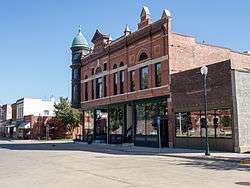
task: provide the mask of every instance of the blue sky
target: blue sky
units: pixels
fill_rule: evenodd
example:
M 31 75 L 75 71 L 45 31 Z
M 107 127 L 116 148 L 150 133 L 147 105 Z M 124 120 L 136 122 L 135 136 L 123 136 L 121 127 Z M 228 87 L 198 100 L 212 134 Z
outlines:
M 70 97 L 70 64 L 71 54 L 69 49 L 73 38 L 77 31 L 78 25 L 82 25 L 82 31 L 89 43 L 96 29 L 97 28 L 112 35 L 113 40 L 123 34 L 125 24 L 129 24 L 130 28 L 134 31 L 136 29 L 141 9 L 143 5 L 148 6 L 150 10 L 153 20 L 159 19 L 164 8 L 170 9 L 173 18 L 172 23 L 173 31 L 185 34 L 196 36 L 198 40 L 213 44 L 228 47 L 240 51 L 250 50 L 250 1 L 242 0 L 204 0 L 200 1 L 196 0 L 125 0 L 27 0 L 1 0 L 0 9 L 0 104 L 15 102 L 19 97 L 48 98 L 52 95 L 57 98 L 61 96 Z

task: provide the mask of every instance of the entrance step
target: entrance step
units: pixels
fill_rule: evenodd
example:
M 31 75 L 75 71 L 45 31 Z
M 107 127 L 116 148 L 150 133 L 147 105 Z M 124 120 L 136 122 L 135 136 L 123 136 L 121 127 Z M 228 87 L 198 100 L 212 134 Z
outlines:
M 126 147 L 127 145 L 127 147 L 132 146 L 134 146 L 134 143 L 124 143 L 121 145 Z
M 103 140 L 94 140 L 93 143 L 99 144 L 103 143 L 107 143 Z

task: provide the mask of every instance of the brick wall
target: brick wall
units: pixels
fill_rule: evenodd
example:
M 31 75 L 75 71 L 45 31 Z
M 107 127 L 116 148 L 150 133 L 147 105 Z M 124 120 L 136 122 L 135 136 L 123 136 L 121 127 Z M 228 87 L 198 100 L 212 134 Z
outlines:
M 203 80 L 200 72 L 200 68 L 190 70 L 173 74 L 171 76 L 171 89 L 173 105 L 173 112 L 184 112 L 204 110 L 204 93 Z M 233 108 L 232 94 L 231 75 L 231 64 L 230 60 L 226 61 L 208 65 L 207 91 L 208 89 L 208 110 L 214 109 L 229 108 Z M 174 147 L 182 147 L 202 149 L 204 148 L 204 138 L 186 137 L 175 137 L 175 131 L 173 131 L 174 141 Z M 230 151 L 234 151 L 234 139 L 222 138 L 209 138 L 209 144 L 211 149 L 217 150 Z M 175 130 L 175 124 L 172 120 L 173 124 L 173 130 Z
M 192 110 L 197 110 L 204 109 L 204 96 L 203 83 L 203 79 L 200 72 L 200 68 L 190 70 L 173 74 L 171 76 L 171 89 L 174 111 L 180 112 Z M 208 108 L 227 107 L 232 107 L 231 70 L 231 64 L 229 60 L 227 61 L 221 62 L 209 65 L 208 66 L 207 89 L 208 93 Z
M 170 74 L 183 71 L 191 69 L 205 65 L 213 64 L 216 62 L 224 61 L 230 59 L 232 63 L 232 69 L 239 69 L 250 68 L 250 55 L 245 54 L 233 51 L 231 49 L 202 43 L 198 43 L 194 37 L 188 36 L 183 35 L 172 32 L 170 32 L 169 46 L 170 48 L 169 53 L 170 59 L 169 58 L 170 66 Z
M 99 66 L 105 72 L 103 69 L 106 62 L 107 64 L 107 72 L 112 71 L 115 63 L 119 69 L 119 64 L 123 61 L 125 68 L 124 94 L 120 94 L 120 84 L 119 80 L 120 76 L 120 70 L 117 71 L 118 80 L 117 87 L 117 95 L 113 95 L 113 90 L 114 86 L 113 81 L 113 73 L 106 74 L 107 82 L 107 96 L 100 99 L 96 99 L 96 95 L 94 94 L 95 100 L 91 100 L 91 80 L 88 80 L 88 101 L 84 101 L 85 97 L 85 89 L 83 81 L 81 87 L 82 109 L 86 109 L 108 104 L 140 99 L 169 95 L 170 91 L 169 82 L 169 72 L 168 53 L 167 42 L 168 38 L 165 32 L 163 32 L 162 27 L 168 27 L 166 23 L 168 19 L 164 19 L 159 21 L 127 36 L 122 37 L 110 44 L 110 52 L 96 60 L 94 57 L 100 55 L 95 53 L 91 56 L 93 60 L 89 57 L 86 57 L 83 61 L 81 69 L 81 80 L 85 80 L 85 77 L 92 78 L 92 69 L 96 70 Z M 149 89 L 144 90 L 140 90 L 140 68 L 139 64 L 143 63 L 146 61 L 139 62 L 139 57 L 142 52 L 146 52 L 148 56 L 147 61 L 163 57 L 167 57 L 161 61 L 162 77 L 162 87 L 156 88 L 154 76 L 155 76 L 155 69 L 154 64 L 148 64 L 149 72 Z M 139 67 L 135 69 L 135 86 L 136 92 L 130 92 L 130 79 L 129 77 L 130 73 L 129 68 L 134 67 Z M 115 51 L 111 48 L 117 48 L 122 47 Z M 94 93 L 96 88 L 94 78 Z M 99 76 L 104 77 L 100 74 L 96 74 L 96 76 L 101 75 Z M 154 29 L 159 31 L 154 33 Z M 108 47 L 104 50 L 108 51 Z M 129 45 L 124 45 L 125 42 Z

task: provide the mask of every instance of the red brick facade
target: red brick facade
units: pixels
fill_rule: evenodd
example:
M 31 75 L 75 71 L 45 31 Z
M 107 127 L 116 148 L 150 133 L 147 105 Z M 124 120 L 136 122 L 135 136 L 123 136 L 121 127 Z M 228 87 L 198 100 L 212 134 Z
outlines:
M 168 41 L 167 37 L 164 32 L 168 29 L 167 24 L 169 20 L 164 19 L 157 22 L 152 25 L 148 25 L 134 33 L 116 40 L 102 49 L 102 52 L 99 48 L 99 52 L 104 54 L 98 58 L 99 54 L 92 54 L 87 56 L 83 60 L 81 71 L 81 80 L 83 81 L 86 77 L 91 78 L 92 76 L 92 68 L 96 71 L 99 66 L 103 71 L 104 64 L 107 64 L 107 72 L 106 76 L 107 80 L 107 96 L 100 99 L 91 100 L 92 95 L 91 90 L 92 86 L 92 82 L 88 80 L 88 101 L 84 101 L 85 97 L 85 88 L 84 86 L 85 82 L 82 82 L 81 89 L 82 87 L 81 94 L 82 109 L 86 109 L 102 105 L 104 105 L 126 101 L 160 96 L 165 95 L 169 95 L 169 72 L 168 53 L 168 49 L 166 48 Z M 149 64 L 149 89 L 145 90 L 140 90 L 139 69 L 135 67 L 143 63 L 144 62 L 139 62 L 139 57 L 142 52 L 146 52 L 149 57 L 146 62 L 157 59 L 158 58 L 161 63 L 163 76 L 162 77 L 162 87 L 156 89 L 154 74 L 154 64 Z M 117 91 L 118 95 L 113 95 L 113 74 L 108 72 L 113 70 L 114 63 L 119 68 L 115 70 L 117 73 L 119 79 L 120 75 L 119 66 L 122 61 L 124 64 L 125 70 L 124 94 L 120 95 L 120 84 L 118 80 Z M 135 92 L 130 92 L 130 86 L 129 69 L 131 68 L 135 69 Z M 96 87 L 94 78 L 94 90 Z M 95 90 L 94 92 L 94 96 L 96 95 Z M 164 30 L 161 29 L 163 26 Z
M 171 20 L 170 13 L 164 12 L 162 18 L 155 22 L 152 22 L 148 10 L 144 8 L 141 14 L 141 20 L 136 31 L 127 33 L 112 42 L 108 35 L 97 30 L 92 40 L 94 44 L 94 49 L 89 53 L 82 56 L 80 64 L 81 70 L 81 110 L 86 110 L 95 109 L 99 107 L 105 107 L 111 104 L 117 104 L 141 100 L 146 100 L 152 98 L 167 97 L 168 140 L 169 147 L 174 146 L 174 112 L 179 112 L 192 109 L 199 109 L 203 108 L 203 98 L 201 77 L 199 67 L 205 65 L 209 65 L 208 87 L 209 87 L 208 94 L 209 108 L 221 108 L 225 107 L 232 108 L 232 90 L 231 69 L 238 69 L 245 70 L 250 68 L 250 55 L 235 52 L 230 49 L 196 42 L 195 38 L 175 33 L 171 29 Z M 148 88 L 143 90 L 140 87 L 140 69 L 145 66 L 148 66 Z M 101 98 L 96 98 L 96 78 L 102 78 L 106 77 L 106 85 L 107 93 L 104 97 L 105 83 L 102 84 L 102 94 Z M 161 63 L 161 86 L 156 88 L 155 79 L 155 63 Z M 135 91 L 132 92 L 130 86 L 130 72 L 135 70 Z M 121 70 L 124 70 L 124 92 L 120 93 L 120 82 L 119 82 Z M 117 73 L 117 94 L 114 95 L 114 73 Z M 142 61 L 138 59 L 142 53 L 146 53 L 148 58 Z M 88 87 L 87 96 L 85 89 L 86 83 Z M 121 62 L 125 65 L 120 67 Z M 115 64 L 117 68 L 114 69 Z

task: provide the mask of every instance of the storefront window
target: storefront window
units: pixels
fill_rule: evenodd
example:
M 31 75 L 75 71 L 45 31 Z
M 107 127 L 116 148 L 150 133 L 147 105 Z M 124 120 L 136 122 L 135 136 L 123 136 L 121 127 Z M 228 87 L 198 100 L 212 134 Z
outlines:
M 95 122 L 96 120 L 95 133 L 95 137 L 98 139 L 103 138 L 107 134 L 106 130 L 107 128 L 108 114 L 106 110 L 96 110 L 96 117 Z
M 85 136 L 86 137 L 88 136 L 86 135 L 93 134 L 94 124 L 94 115 L 93 111 L 85 111 L 84 114 L 84 123 L 85 131 L 84 129 L 85 133 L 84 132 Z
M 147 103 L 145 107 L 146 117 L 146 127 L 147 135 L 157 135 L 158 126 L 157 123 L 157 118 L 158 114 L 157 116 L 158 109 L 157 111 L 158 105 L 153 103 L 148 103 L 148 105 Z
M 144 103 L 136 105 L 137 119 L 137 123 L 136 132 L 137 135 L 157 135 L 158 127 L 157 122 L 157 118 L 160 118 L 162 121 L 165 117 L 166 119 L 166 102 L 164 101 L 162 102 L 152 102 Z
M 109 116 L 110 120 L 109 125 L 109 133 L 112 134 L 122 134 L 122 129 L 124 122 L 124 111 L 122 107 L 113 107 L 109 109 Z
M 146 135 L 145 126 L 145 105 L 143 104 L 138 104 L 140 105 L 136 105 L 136 116 L 137 120 L 136 133 L 138 135 Z
M 175 113 L 175 117 L 176 135 L 178 137 L 205 137 L 205 115 L 204 111 L 197 111 L 195 112 L 185 112 Z M 229 109 L 213 109 L 215 110 L 210 110 L 207 112 L 208 124 L 208 135 L 209 137 L 218 138 L 232 138 L 232 129 L 231 110 Z

